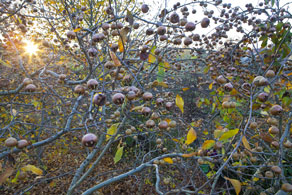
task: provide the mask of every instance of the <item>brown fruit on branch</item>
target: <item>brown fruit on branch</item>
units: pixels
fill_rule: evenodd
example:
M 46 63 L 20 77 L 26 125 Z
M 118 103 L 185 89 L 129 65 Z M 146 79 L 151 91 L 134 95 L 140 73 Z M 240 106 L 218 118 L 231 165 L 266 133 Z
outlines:
M 275 72 L 272 70 L 268 70 L 265 75 L 267 78 L 273 78 L 275 76 Z
M 154 121 L 150 119 L 151 120 L 147 120 L 146 123 L 146 127 L 149 128 L 153 128 L 155 126 L 155 122 Z
M 89 133 L 85 135 L 82 137 L 82 144 L 86 147 L 92 147 L 96 144 L 97 140 L 97 136 L 96 135 L 92 133 Z
M 125 97 L 122 93 L 116 93 L 116 94 L 112 96 L 112 100 L 115 104 L 119 105 L 123 104 Z
M 98 83 L 96 79 L 90 79 L 89 81 L 88 79 L 87 85 L 88 89 L 92 89 L 93 90 L 94 88 L 95 90 L 98 85 Z
M 162 129 L 167 129 L 168 128 L 168 124 L 167 121 L 161 121 L 158 125 L 159 128 Z
M 193 22 L 187 22 L 185 26 L 186 31 L 191 31 L 195 30 L 196 26 Z
M 171 14 L 170 17 L 170 22 L 173 23 L 178 23 L 180 19 L 178 14 L 175 12 Z
M 27 140 L 23 139 L 21 140 L 19 140 L 17 144 L 17 148 L 21 149 L 27 147 L 29 144 Z
M 282 169 L 278 166 L 272 166 L 271 169 L 274 173 L 279 174 L 283 173 L 282 172 Z
M 208 18 L 203 18 L 203 20 L 201 22 L 201 27 L 203 28 L 207 28 L 208 27 L 210 23 L 210 19 Z
M 279 129 L 275 126 L 273 126 L 269 128 L 269 133 L 274 134 L 274 135 L 279 133 Z
M 17 145 L 18 143 L 18 142 L 15 138 L 11 137 L 10 137 L 6 139 L 5 142 L 5 146 L 8 147 L 13 147 Z
M 281 189 L 285 192 L 292 192 L 292 185 L 288 183 L 284 183 L 283 185 L 282 183 Z
M 275 105 L 271 107 L 270 110 L 269 110 L 272 115 L 279 115 L 283 112 L 283 108 L 279 105 Z
M 143 107 L 142 110 L 142 114 L 145 116 L 150 116 L 151 112 L 152 112 L 151 108 L 147 107 Z
M 145 92 L 143 95 L 143 100 L 146 101 L 150 101 L 153 97 L 152 93 L 148 92 Z
M 147 13 L 149 10 L 149 6 L 147 4 L 143 4 L 141 7 L 141 9 L 143 13 Z
M 163 26 L 159 26 L 157 29 L 157 34 L 160 35 L 164 35 L 166 32 L 166 28 Z
M 26 78 L 23 80 L 23 84 L 26 86 L 33 83 L 33 80 L 29 78 Z
M 258 97 L 257 97 L 260 102 L 266 102 L 268 100 L 269 94 L 265 93 L 267 92 L 263 92 L 259 94 Z
M 73 31 L 68 31 L 66 34 L 69 40 L 70 39 L 74 39 L 76 37 L 76 33 Z
M 24 90 L 28 92 L 32 92 L 36 91 L 36 86 L 34 84 L 30 84 L 26 86 Z
M 93 98 L 93 103 L 98 106 L 102 106 L 105 105 L 106 101 L 106 96 L 103 94 L 97 93 L 99 94 L 95 94 Z
M 85 89 L 84 86 L 80 85 L 77 85 L 74 89 L 74 93 L 81 95 L 83 95 L 85 93 Z

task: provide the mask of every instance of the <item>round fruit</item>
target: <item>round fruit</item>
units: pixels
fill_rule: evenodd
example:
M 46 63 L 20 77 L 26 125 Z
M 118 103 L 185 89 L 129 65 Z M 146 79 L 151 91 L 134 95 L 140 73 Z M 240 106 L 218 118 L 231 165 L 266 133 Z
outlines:
M 203 20 L 201 22 L 201 27 L 203 28 L 207 28 L 208 27 L 210 23 L 210 19 L 208 18 L 203 18 Z
M 8 147 L 13 147 L 17 145 L 18 143 L 18 142 L 15 138 L 11 137 L 10 137 L 6 139 L 5 142 L 5 146 Z
M 166 32 L 166 28 L 163 26 L 159 26 L 157 29 L 157 34 L 162 35 L 164 35 Z
M 152 93 L 148 92 L 145 92 L 143 95 L 143 100 L 146 101 L 150 101 L 153 97 Z
M 278 120 L 276 118 L 270 117 L 267 119 L 267 123 L 270 125 L 272 125 L 277 126 L 278 124 Z
M 95 90 L 98 85 L 98 83 L 96 79 L 90 79 L 89 81 L 88 79 L 87 85 L 88 89 L 92 89 L 93 90 L 94 88 Z
M 151 120 L 147 120 L 146 123 L 146 127 L 149 128 L 153 128 L 155 126 L 155 122 L 154 121 L 150 119 Z
M 19 140 L 17 144 L 17 148 L 21 149 L 27 147 L 29 144 L 27 140 L 23 139 L 21 140 Z
M 233 87 L 234 86 L 230 83 L 226 83 L 224 86 L 224 90 L 228 92 L 232 91 Z
M 266 171 L 265 173 L 265 177 L 269 178 L 273 178 L 274 176 L 273 172 L 269 171 Z
M 141 7 L 141 9 L 143 13 L 147 13 L 149 10 L 149 6 L 147 4 L 143 4 Z
M 74 89 L 74 93 L 76 93 L 80 95 L 83 95 L 85 93 L 85 89 L 84 86 L 80 85 L 77 85 Z
M 166 102 L 166 104 L 165 105 L 167 110 L 169 110 L 173 107 L 173 103 L 171 102 Z
M 191 31 L 195 30 L 196 26 L 193 22 L 187 22 L 185 25 L 186 32 L 187 31 Z
M 33 83 L 33 80 L 29 78 L 26 78 L 23 80 L 23 84 L 26 86 Z
M 36 91 L 36 86 L 33 84 L 28 84 L 25 88 L 24 90 L 28 92 L 32 92 Z
M 169 127 L 173 128 L 176 127 L 177 124 L 175 120 L 174 122 L 173 120 L 169 122 Z
M 74 39 L 76 36 L 75 32 L 73 31 L 68 31 L 66 34 L 69 39 Z
M 256 129 L 257 127 L 257 123 L 255 122 L 251 122 L 250 125 L 251 130 L 252 129 Z
M 188 37 L 187 36 L 184 40 L 184 45 L 188 46 L 188 45 L 192 44 L 192 39 Z
M 97 50 L 96 49 L 92 47 L 93 48 L 89 48 L 88 51 L 88 55 L 92 57 L 96 56 L 97 54 Z
M 168 124 L 167 121 L 161 121 L 158 126 L 159 126 L 160 129 L 167 129 L 168 128 Z
M 59 77 L 60 80 L 64 81 L 66 79 L 66 75 L 64 74 L 60 74 Z
M 268 70 L 265 75 L 267 78 L 271 78 L 275 77 L 275 72 L 272 70 Z
M 86 147 L 92 147 L 96 144 L 97 140 L 97 136 L 96 135 L 92 133 L 89 133 L 85 135 L 82 137 L 82 144 Z
M 142 110 L 142 114 L 145 116 L 150 116 L 151 112 L 152 112 L 151 108 L 147 107 L 143 107 Z
M 156 144 L 162 144 L 162 141 L 159 137 L 156 141 Z
M 269 94 L 265 93 L 267 92 L 263 92 L 259 94 L 258 97 L 257 97 L 260 102 L 266 102 L 268 100 Z
M 221 149 L 223 146 L 222 142 L 216 142 L 214 148 L 217 149 Z
M 273 144 L 271 145 L 277 149 L 279 148 L 279 142 L 275 141 L 274 141 L 270 144 Z
M 159 106 L 160 106 L 164 103 L 164 99 L 162 98 L 158 98 L 156 101 L 156 105 Z
M 112 100 L 115 104 L 119 105 L 123 104 L 125 97 L 122 93 L 116 93 L 116 94 L 112 96 Z
M 106 101 L 106 96 L 103 94 L 97 93 L 99 94 L 95 94 L 93 98 L 93 103 L 98 106 L 102 106 L 105 105 Z
M 230 108 L 230 102 L 228 101 L 224 101 L 222 104 L 222 108 Z
M 217 82 L 221 84 L 224 84 L 228 81 L 221 75 L 217 77 Z
M 292 192 L 292 185 L 288 183 L 284 183 L 283 185 L 282 183 L 281 189 L 285 192 Z
M 292 148 L 292 143 L 288 140 L 283 144 L 285 148 Z
M 179 15 L 175 12 L 171 14 L 170 17 L 170 22 L 173 23 L 178 23 L 180 19 L 179 20 Z
M 132 134 L 132 130 L 130 129 L 128 129 L 125 131 L 126 135 L 131 135 Z
M 283 112 L 283 108 L 279 105 L 275 105 L 271 107 L 270 110 L 269 110 L 272 115 L 279 115 Z
M 279 133 L 279 129 L 275 126 L 273 126 L 269 128 L 269 133 L 274 134 L 278 134 Z
M 281 168 L 278 166 L 272 166 L 271 169 L 273 172 L 277 174 L 281 174 L 282 172 Z

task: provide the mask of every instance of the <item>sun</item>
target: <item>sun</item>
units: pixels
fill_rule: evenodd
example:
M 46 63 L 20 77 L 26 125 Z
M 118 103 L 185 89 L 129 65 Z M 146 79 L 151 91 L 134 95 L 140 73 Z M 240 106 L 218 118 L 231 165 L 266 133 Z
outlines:
M 33 43 L 32 41 L 26 40 L 27 41 L 23 41 L 27 44 L 24 46 L 25 52 L 26 53 L 30 55 L 30 56 L 35 55 L 36 55 L 39 50 L 38 47 L 38 45 Z

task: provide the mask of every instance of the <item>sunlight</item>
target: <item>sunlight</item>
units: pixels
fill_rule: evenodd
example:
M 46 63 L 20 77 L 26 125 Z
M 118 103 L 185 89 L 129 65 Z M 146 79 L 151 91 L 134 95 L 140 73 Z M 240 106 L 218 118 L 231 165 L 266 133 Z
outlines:
M 31 56 L 32 55 L 37 55 L 35 54 L 39 51 L 38 49 L 38 45 L 37 45 L 32 42 L 28 40 L 25 41 L 26 45 L 24 48 L 26 53 L 27 53 Z

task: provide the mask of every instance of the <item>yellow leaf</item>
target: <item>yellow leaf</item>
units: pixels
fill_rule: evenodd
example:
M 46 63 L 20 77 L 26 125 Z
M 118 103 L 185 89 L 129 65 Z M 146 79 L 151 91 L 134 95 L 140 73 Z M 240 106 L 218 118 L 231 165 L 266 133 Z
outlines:
M 151 53 L 150 53 L 148 58 L 148 62 L 151 63 L 155 63 L 156 61 L 156 57 Z
M 119 50 L 120 52 L 124 52 L 124 48 L 122 39 L 121 38 L 118 40 L 118 44 Z
M 244 147 L 250 151 L 251 151 L 251 148 L 248 141 L 247 140 L 245 136 L 243 136 L 242 140 Z
M 21 170 L 25 172 L 28 171 L 30 171 L 34 173 L 34 174 L 41 175 L 43 174 L 43 171 L 42 170 L 38 168 L 33 165 L 27 165 L 21 168 Z
M 171 158 L 167 157 L 168 158 L 164 158 L 163 160 L 168 163 L 171 164 L 173 164 L 173 160 Z
M 170 64 L 169 63 L 165 61 L 164 64 L 165 69 L 166 68 L 170 68 Z
M 182 113 L 184 113 L 184 101 L 182 97 L 178 94 L 176 96 L 176 105 L 178 106 Z
M 185 87 L 187 88 L 182 88 L 183 91 L 186 91 L 190 89 L 189 87 Z
M 196 154 L 196 152 L 193 152 L 188 154 L 184 154 L 181 156 L 187 158 L 190 157 L 197 155 Z
M 8 167 L 0 176 L 0 185 L 4 182 L 5 182 L 7 178 L 13 174 L 14 170 L 12 167 Z
M 210 91 L 211 90 L 213 86 L 213 84 L 212 82 L 209 86 Z
M 234 188 L 237 195 L 240 193 L 241 189 L 241 185 L 240 181 L 236 180 L 237 179 L 232 179 L 225 177 L 224 176 L 225 179 L 230 181 Z
M 189 128 L 191 129 L 188 131 L 187 137 L 187 141 L 186 139 L 185 144 L 189 145 L 190 144 L 196 140 L 197 136 L 196 132 L 193 128 Z
M 116 123 L 112 125 L 111 126 L 107 131 L 106 140 L 108 141 L 111 137 L 112 136 L 116 133 L 119 123 Z
M 164 88 L 168 88 L 168 86 L 165 82 L 161 81 L 163 82 L 159 82 L 158 85 L 164 87 Z
M 237 90 L 233 88 L 231 92 L 230 91 L 230 95 L 234 96 L 238 94 Z
M 114 63 L 114 64 L 116 67 L 121 66 L 121 63 L 114 52 L 110 51 L 110 55 Z
M 215 141 L 213 140 L 207 140 L 203 143 L 202 148 L 203 150 L 207 150 L 214 146 L 215 145 Z
M 133 107 L 131 110 L 131 111 L 135 111 L 140 110 L 144 107 L 144 105 L 140 105 L 140 106 Z
M 172 140 L 179 143 L 179 140 L 175 138 L 172 139 Z
M 82 29 L 80 28 L 76 28 L 78 29 L 74 29 L 74 32 L 78 32 Z
M 234 136 L 238 133 L 239 129 L 234 129 L 236 130 L 230 130 L 226 132 L 220 137 L 219 141 L 225 141 L 230 138 Z

